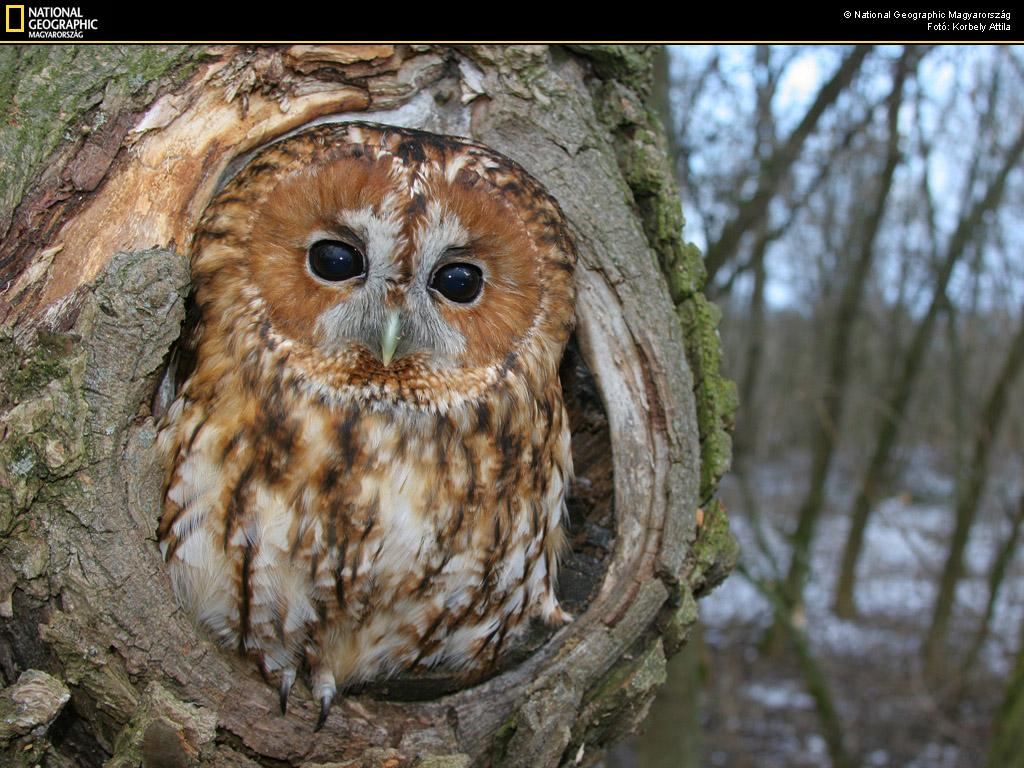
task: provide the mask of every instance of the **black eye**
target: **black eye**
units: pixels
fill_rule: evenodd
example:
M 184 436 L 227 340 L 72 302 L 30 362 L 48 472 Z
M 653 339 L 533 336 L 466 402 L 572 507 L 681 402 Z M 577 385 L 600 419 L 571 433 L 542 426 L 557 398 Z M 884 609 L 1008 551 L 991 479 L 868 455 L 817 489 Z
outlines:
M 467 303 L 473 301 L 480 293 L 483 283 L 482 271 L 477 267 L 471 264 L 454 263 L 443 266 L 434 274 L 430 287 L 436 290 L 449 300 L 460 303 Z
M 365 270 L 364 258 L 357 249 L 341 241 L 327 240 L 319 240 L 309 247 L 309 262 L 312 272 L 323 280 L 335 282 L 347 280 L 364 274 Z

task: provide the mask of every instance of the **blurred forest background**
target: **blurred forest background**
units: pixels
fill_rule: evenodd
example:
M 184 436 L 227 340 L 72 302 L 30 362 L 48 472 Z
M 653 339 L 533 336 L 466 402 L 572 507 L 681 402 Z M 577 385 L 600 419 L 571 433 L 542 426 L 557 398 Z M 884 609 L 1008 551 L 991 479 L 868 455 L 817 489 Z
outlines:
M 738 572 L 703 603 L 701 636 L 676 660 L 642 735 L 606 756 L 607 768 L 826 766 L 1024 766 L 1024 555 L 1018 551 L 1024 512 L 1024 146 L 1024 48 L 1017 46 L 760 46 L 670 47 L 661 58 L 658 92 L 687 219 L 686 235 L 705 251 L 709 294 L 721 308 L 726 370 L 739 390 L 733 469 L 721 488 L 742 553 Z

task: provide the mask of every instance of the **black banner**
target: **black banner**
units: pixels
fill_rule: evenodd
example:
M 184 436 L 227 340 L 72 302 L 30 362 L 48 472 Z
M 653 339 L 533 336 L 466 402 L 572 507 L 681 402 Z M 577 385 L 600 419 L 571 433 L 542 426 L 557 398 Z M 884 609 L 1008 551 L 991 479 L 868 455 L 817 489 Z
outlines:
M 614 27 L 604 31 L 577 27 L 568 32 L 523 22 L 533 14 L 511 14 L 509 25 L 488 27 L 494 31 L 476 42 L 520 42 L 535 39 L 542 42 L 600 42 L 610 40 L 644 42 L 975 42 L 1010 42 L 1024 40 L 1024 28 L 1018 5 L 993 5 L 982 8 L 960 7 L 952 3 L 928 6 L 852 4 L 823 8 L 746 7 L 724 3 L 669 6 L 656 10 L 652 5 L 646 18 L 635 12 L 615 14 Z M 324 7 L 272 5 L 259 12 L 254 6 L 242 7 L 178 4 L 119 6 L 95 3 L 62 5 L 25 2 L 4 4 L 5 30 L 0 42 L 20 43 L 45 42 L 184 42 L 207 43 L 380 42 L 382 32 L 407 41 L 458 42 L 467 40 L 448 26 L 441 35 L 429 29 L 429 23 L 402 22 L 403 13 L 381 13 L 379 6 L 335 15 Z

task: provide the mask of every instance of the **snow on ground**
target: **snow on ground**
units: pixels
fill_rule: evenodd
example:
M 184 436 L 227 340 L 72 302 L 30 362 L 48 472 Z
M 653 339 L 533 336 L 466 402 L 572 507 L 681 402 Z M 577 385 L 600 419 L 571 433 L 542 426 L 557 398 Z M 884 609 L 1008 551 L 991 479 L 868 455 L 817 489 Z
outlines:
M 831 610 L 839 559 L 849 526 L 845 517 L 832 514 L 821 520 L 812 555 L 812 577 L 805 593 L 810 640 L 815 644 L 842 644 L 847 637 L 850 653 L 874 651 L 877 644 L 895 643 L 893 650 L 906 648 L 907 641 L 905 623 L 924 629 L 929 623 L 954 517 L 949 499 L 953 487 L 941 478 L 932 478 L 927 486 L 932 490 L 940 489 L 946 497 L 917 502 L 917 495 L 906 493 L 883 500 L 875 509 L 866 533 L 864 549 L 858 569 L 856 599 L 864 621 L 850 622 L 836 617 Z M 988 577 L 993 558 L 1009 527 L 996 510 L 987 510 L 971 535 L 965 554 L 966 573 L 958 588 L 957 605 L 966 629 L 977 621 L 988 597 Z M 743 576 L 735 574 L 700 604 L 702 620 L 709 633 L 741 624 L 767 625 L 772 617 L 768 603 Z M 994 638 L 1009 648 L 1016 648 L 1024 606 L 1024 562 L 1014 562 L 999 600 L 992 628 Z M 727 477 L 722 486 L 733 530 L 741 546 L 743 563 L 754 573 L 765 578 L 771 574 L 769 558 L 759 551 L 752 521 L 744 513 L 734 478 Z M 785 471 L 783 466 L 764 469 L 752 485 L 768 491 L 760 502 L 763 508 L 789 512 L 799 490 L 787 484 L 783 493 L 774 493 L 773 473 Z M 762 523 L 772 558 L 783 570 L 788 564 L 789 548 L 778 514 Z M 897 630 L 885 630 L 872 624 L 899 625 Z M 1005 668 L 991 670 L 1001 675 Z
M 769 685 L 758 682 L 751 683 L 745 686 L 743 692 L 746 697 L 766 708 L 773 709 L 788 708 L 811 709 L 814 705 L 813 699 L 797 685 L 790 681 L 775 685 Z
M 929 623 L 952 528 L 954 483 L 938 469 L 934 457 L 923 451 L 902 458 L 905 472 L 896 494 L 877 505 L 867 531 L 855 596 L 862 615 L 854 622 L 837 618 L 831 609 L 835 580 L 848 526 L 846 519 L 853 487 L 851 478 L 833 478 L 828 492 L 832 507 L 820 522 L 812 554 L 812 577 L 806 592 L 805 634 L 826 673 L 850 742 L 865 765 L 958 768 L 983 760 L 988 723 L 997 705 L 1020 638 L 1024 604 L 1024 557 L 1013 560 L 993 617 L 991 632 L 967 689 L 954 704 L 939 699 L 921 680 L 918 657 L 921 639 Z M 701 603 L 701 614 L 712 663 L 705 697 L 706 761 L 720 766 L 775 765 L 799 766 L 829 765 L 812 705 L 799 672 L 760 655 L 754 646 L 772 619 L 769 604 L 744 577 L 736 573 Z M 786 457 L 755 469 L 749 484 L 756 492 L 768 554 L 759 549 L 756 530 L 735 477 L 727 477 L 721 487 L 746 568 L 762 578 L 772 574 L 772 560 L 783 570 L 788 564 L 789 549 L 785 533 L 804 490 L 793 478 L 806 476 L 804 461 Z M 951 671 L 958 669 L 964 653 L 972 641 L 988 597 L 988 576 L 994 556 L 1009 530 L 1006 514 L 1022 489 L 1014 466 L 997 475 L 965 552 L 966 575 L 960 585 L 951 633 Z

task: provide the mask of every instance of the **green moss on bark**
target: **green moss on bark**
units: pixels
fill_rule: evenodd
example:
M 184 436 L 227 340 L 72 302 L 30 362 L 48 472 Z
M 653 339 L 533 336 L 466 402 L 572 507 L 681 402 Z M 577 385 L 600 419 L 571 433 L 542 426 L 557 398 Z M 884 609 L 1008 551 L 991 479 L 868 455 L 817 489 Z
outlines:
M 85 368 L 84 354 L 74 346 L 74 339 L 64 334 L 39 333 L 31 344 L 18 343 L 9 329 L 0 329 L 0 432 L 4 436 L 0 446 L 0 550 L 16 568 L 20 570 L 13 534 L 19 519 L 44 489 L 52 490 L 57 482 L 67 477 L 80 467 L 84 456 L 84 429 L 85 405 L 80 390 Z
M 217 718 L 214 712 L 179 700 L 158 683 L 151 683 L 145 691 L 141 702 L 130 721 L 117 737 L 113 757 L 106 764 L 106 768 L 134 768 L 138 766 L 197 766 L 213 752 Z
M 50 172 L 45 167 L 60 144 L 76 142 L 85 133 L 101 128 L 111 114 L 130 101 L 140 108 L 157 96 L 157 84 L 166 80 L 177 81 L 186 76 L 202 53 L 202 49 L 185 46 L 66 46 L 0 45 L 0 113 L 5 117 L 0 124 L 0 234 L 6 231 L 14 208 L 19 204 L 30 182 Z
M 57 767 L 65 764 L 53 750 L 47 734 L 51 726 L 70 698 L 68 690 L 59 680 L 39 670 L 28 670 L 21 674 L 16 683 L 0 691 L 0 764 L 14 768 L 37 768 L 41 765 Z
M 574 52 L 591 60 L 595 70 L 602 79 L 610 81 L 617 81 L 645 96 L 650 94 L 655 46 L 645 46 L 622 44 L 572 44 L 568 46 Z
M 582 744 L 584 749 L 612 745 L 635 730 L 645 718 L 658 688 L 665 683 L 667 659 L 661 638 L 654 638 L 640 653 L 625 656 L 584 699 L 582 710 L 585 716 L 579 719 L 566 753 L 573 760 Z
M 463 754 L 457 753 L 448 755 L 437 755 L 425 756 L 414 763 L 415 768 L 470 768 L 471 764 L 470 756 Z
M 660 627 L 665 652 L 667 656 L 672 657 L 681 649 L 688 639 L 691 628 L 697 621 L 699 617 L 699 610 L 691 589 L 684 586 L 680 591 L 680 605 L 670 612 L 666 611 Z
M 55 611 L 48 623 L 40 626 L 40 635 L 60 663 L 61 677 L 71 688 L 76 707 L 95 729 L 98 739 L 108 749 L 115 743 L 121 730 L 136 712 L 139 705 L 139 696 L 118 658 L 105 649 L 97 647 L 86 640 L 72 618 L 60 611 Z
M 573 50 L 593 60 L 596 74 L 604 81 L 595 86 L 595 103 L 599 105 L 599 118 L 614 135 L 620 167 L 652 248 L 656 252 L 685 332 L 689 362 L 694 375 L 702 458 L 700 498 L 704 504 L 711 499 L 731 460 L 731 431 L 736 402 L 735 385 L 720 374 L 720 343 L 717 331 L 719 316 L 716 308 L 700 293 L 706 275 L 700 250 L 682 238 L 685 223 L 660 121 L 654 109 L 643 100 L 651 91 L 652 51 L 630 46 L 572 46 Z
M 508 750 L 508 746 L 518 729 L 518 718 L 517 714 L 513 714 L 496 730 L 492 739 L 492 750 L 491 748 L 492 762 L 499 765 L 503 762 Z
M 698 424 L 700 432 L 702 461 L 700 498 L 702 503 L 709 503 L 716 489 L 718 481 L 730 467 L 732 446 L 731 432 L 737 400 L 734 383 L 722 376 L 720 370 L 721 348 L 717 329 L 720 313 L 717 307 L 699 293 L 678 304 L 677 312 L 685 334 L 690 365 L 693 369 L 696 386 Z
M 739 545 L 732 533 L 724 505 L 716 498 L 703 511 L 703 522 L 699 529 L 697 538 L 689 554 L 688 580 L 692 589 L 699 596 L 709 591 L 722 582 L 735 565 L 739 555 Z

